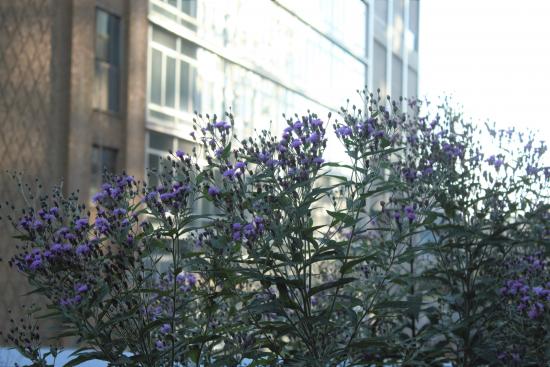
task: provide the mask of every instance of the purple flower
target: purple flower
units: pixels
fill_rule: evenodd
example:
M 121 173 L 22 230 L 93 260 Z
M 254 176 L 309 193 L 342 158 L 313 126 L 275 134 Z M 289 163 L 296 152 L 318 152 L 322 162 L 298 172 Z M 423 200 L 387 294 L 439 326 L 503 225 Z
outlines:
M 31 223 L 31 228 L 34 230 L 41 230 L 43 228 L 43 224 L 40 220 L 36 219 Z
M 180 150 L 177 150 L 176 152 L 176 156 L 182 160 L 185 160 L 190 158 L 189 155 L 188 155 L 184 152 Z
M 89 244 L 81 244 L 77 246 L 76 250 L 76 254 L 79 255 L 84 255 L 90 252 L 90 247 L 87 245 Z
M 542 315 L 543 309 L 544 311 L 544 306 L 540 303 L 538 302 L 530 306 L 528 313 L 527 311 L 527 316 L 531 319 L 535 319 Z
M 313 132 L 307 139 L 308 142 L 312 144 L 315 144 L 319 142 L 320 140 L 320 134 L 317 132 Z
M 194 286 L 195 286 L 196 282 L 196 278 L 194 274 L 189 273 L 188 275 L 187 273 L 187 279 L 186 279 L 189 284 L 189 285 Z
M 220 121 L 215 123 L 214 122 L 214 126 L 219 129 L 225 128 L 226 122 L 224 121 Z
M 528 165 L 526 169 L 526 174 L 529 175 L 536 175 L 538 171 L 538 169 L 537 168 L 530 165 Z
M 161 326 L 159 331 L 163 334 L 167 334 L 171 332 L 171 325 L 167 323 L 166 323 Z
M 322 120 L 318 119 L 314 119 L 311 121 L 311 125 L 314 126 L 319 127 L 317 126 L 322 126 L 323 123 Z
M 235 174 L 235 170 L 233 169 L 228 169 L 223 173 L 223 177 L 230 178 L 231 180 Z
M 152 191 L 148 193 L 147 193 L 144 200 L 149 201 L 155 200 L 158 194 L 158 192 L 156 191 Z
M 220 189 L 215 186 L 210 186 L 208 190 L 208 194 L 211 196 L 216 196 L 220 194 L 221 193 Z
M 244 234 L 247 238 L 249 237 L 253 237 L 255 234 L 255 230 L 253 225 L 252 224 L 248 224 L 244 226 L 244 231 L 243 229 Z
M 166 346 L 165 342 L 161 340 L 157 340 L 156 342 L 155 340 L 155 347 L 158 349 L 156 350 L 163 351 L 166 347 Z
M 31 270 L 35 270 L 41 267 L 42 267 L 42 260 L 39 258 L 35 258 L 32 262 L 29 267 Z
M 430 165 L 429 167 L 424 168 L 422 172 L 423 176 L 425 176 L 429 175 L 433 173 L 433 169 Z
M 76 220 L 75 221 L 75 228 L 78 232 L 86 227 L 87 227 L 88 223 L 88 219 L 86 218 L 80 218 Z
M 99 232 L 104 234 L 108 232 L 110 228 L 110 225 L 107 219 L 102 217 L 98 217 L 95 221 L 95 227 Z
M 240 223 L 233 223 L 232 225 L 232 229 L 235 231 L 237 231 L 241 230 L 242 226 Z
M 352 133 L 352 129 L 348 126 L 342 126 L 336 129 L 336 134 L 339 136 L 343 137 L 350 136 Z
M 416 215 L 412 206 L 407 206 L 404 208 L 407 218 L 412 222 L 416 217 Z
M 293 124 L 293 128 L 297 130 L 299 130 L 303 127 L 303 123 L 301 121 L 297 121 Z
M 270 160 L 270 155 L 264 152 L 262 152 L 258 154 L 258 157 L 261 162 L 266 162 L 269 158 Z
M 316 157 L 312 159 L 313 163 L 317 164 L 321 164 L 324 163 L 325 160 L 323 158 L 319 157 Z
M 485 161 L 487 161 L 489 165 L 494 165 L 495 163 L 496 158 L 494 157 L 496 156 L 492 155 Z
M 122 208 L 115 208 L 113 211 L 113 215 L 116 216 L 122 216 L 126 214 L 126 210 Z
M 238 169 L 244 169 L 246 166 L 246 162 L 243 162 L 239 161 L 235 163 L 235 168 Z
M 232 233 L 232 238 L 234 241 L 239 241 L 241 238 L 241 233 L 237 231 Z
M 293 148 L 298 148 L 301 144 L 302 146 L 302 141 L 299 139 L 294 139 L 291 144 Z
M 75 292 L 80 293 L 84 293 L 88 291 L 89 289 L 88 285 L 80 283 L 78 283 L 74 285 Z

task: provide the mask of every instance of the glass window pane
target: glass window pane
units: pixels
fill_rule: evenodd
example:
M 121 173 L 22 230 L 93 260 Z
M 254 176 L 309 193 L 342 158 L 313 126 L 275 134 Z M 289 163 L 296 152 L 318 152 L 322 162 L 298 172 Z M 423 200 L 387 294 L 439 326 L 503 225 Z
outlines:
M 418 84 L 418 78 L 417 73 L 414 69 L 408 68 L 408 78 L 407 85 L 408 93 L 408 97 L 417 97 L 418 91 L 418 87 L 417 82 Z
M 152 36 L 153 41 L 169 48 L 176 50 L 177 41 L 177 37 L 176 36 L 157 27 L 153 27 L 153 31 Z
M 152 131 L 150 132 L 149 133 L 149 146 L 154 149 L 160 150 L 166 152 L 170 150 L 173 150 L 173 139 L 171 136 Z
M 120 111 L 120 81 L 119 68 L 121 57 L 121 47 L 120 18 L 100 9 L 96 9 L 96 26 L 95 57 L 96 61 L 95 66 L 95 77 L 94 86 L 95 90 L 94 103 L 94 107 L 105 110 L 116 112 Z
M 95 63 L 94 86 L 94 107 L 99 109 L 106 110 L 107 108 L 108 86 L 108 65 L 103 62 L 97 59 Z
M 195 145 L 196 144 L 192 142 L 187 140 L 182 139 L 178 139 L 178 149 L 190 155 L 192 152 L 193 148 Z
M 190 89 L 190 67 L 188 63 L 181 61 L 180 64 L 180 97 L 179 106 L 180 110 L 185 111 L 189 111 Z
M 159 167 L 159 158 L 158 156 L 153 154 L 149 154 L 148 157 L 148 168 L 151 169 L 158 169 Z
M 162 68 L 162 55 L 160 51 L 153 49 L 152 54 L 151 70 L 150 93 L 151 93 L 150 98 L 151 102 L 158 104 L 161 104 Z
M 107 61 L 108 57 L 108 40 L 109 42 L 108 26 L 109 18 L 107 13 L 103 11 L 98 9 L 96 12 L 96 58 L 98 58 Z
M 159 162 L 160 160 L 158 156 L 153 154 L 149 154 L 148 157 L 148 167 L 146 167 L 154 172 L 158 172 L 159 168 Z M 150 174 L 152 175 L 148 175 L 148 184 L 152 186 L 156 186 L 158 184 L 158 180 L 156 175 L 154 174 Z
M 402 83 L 403 81 L 402 75 L 403 71 L 403 64 L 400 58 L 394 55 L 393 54 L 392 61 L 392 98 L 396 100 L 403 95 Z
M 385 22 L 387 21 L 388 5 L 388 0 L 376 0 L 375 3 L 375 15 L 381 20 Z
M 197 45 L 191 42 L 180 38 L 181 46 L 181 51 L 183 54 L 195 59 L 196 59 L 197 49 Z
M 168 57 L 166 59 L 166 65 L 165 96 L 165 105 L 171 107 L 175 107 L 175 99 L 176 77 L 176 63 L 174 58 Z
M 192 17 L 196 17 L 197 8 L 197 4 L 196 0 L 182 0 L 182 11 Z
M 384 99 L 387 93 L 386 82 L 387 71 L 386 68 L 386 49 L 383 45 L 378 42 L 374 42 L 373 51 L 374 56 L 373 61 L 373 81 L 372 86 L 374 94 L 380 87 L 380 94 Z
M 119 106 L 120 92 L 119 88 L 120 84 L 120 79 L 119 68 L 111 66 L 109 69 L 109 77 L 108 100 L 108 109 L 115 112 L 119 111 Z
M 121 50 L 120 43 L 120 22 L 118 17 L 111 15 L 109 17 L 108 31 L 109 33 L 109 57 L 108 61 L 113 65 L 119 66 L 120 62 L 120 54 Z

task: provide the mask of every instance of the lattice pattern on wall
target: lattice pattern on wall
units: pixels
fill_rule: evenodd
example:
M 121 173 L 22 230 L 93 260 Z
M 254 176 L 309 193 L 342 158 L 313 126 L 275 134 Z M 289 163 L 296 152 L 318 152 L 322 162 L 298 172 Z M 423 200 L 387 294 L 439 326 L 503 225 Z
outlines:
M 51 137 L 55 132 L 51 125 L 52 108 L 51 103 L 51 78 L 53 7 L 54 0 L 0 0 L 0 201 L 14 201 L 18 196 L 15 184 L 5 170 L 15 170 L 23 172 L 28 179 L 38 178 L 49 187 L 53 172 L 59 171 L 51 167 L 57 163 L 49 161 L 57 147 L 53 146 Z M 14 249 L 13 241 L 10 237 L 11 228 L 4 221 L 0 221 L 0 257 L 4 259 L 0 264 L 0 330 L 7 330 L 7 309 L 20 310 L 19 296 L 27 291 L 26 283 L 16 271 L 8 268 L 7 260 L 11 257 Z

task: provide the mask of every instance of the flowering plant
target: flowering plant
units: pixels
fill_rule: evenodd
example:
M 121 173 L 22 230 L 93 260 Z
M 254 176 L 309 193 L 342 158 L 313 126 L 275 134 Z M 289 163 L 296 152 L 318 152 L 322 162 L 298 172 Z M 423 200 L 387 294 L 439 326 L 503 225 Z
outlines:
M 174 152 L 163 161 L 161 169 L 149 171 L 149 185 L 136 182 L 133 177 L 108 175 L 100 192 L 95 195 L 93 211 L 80 204 L 76 195 L 64 197 L 60 188 L 48 196 L 33 196 L 30 189 L 23 190 L 29 206 L 9 215 L 21 244 L 11 262 L 46 299 L 45 306 L 35 312 L 58 323 L 56 338 L 75 337 L 79 346 L 69 367 L 96 358 L 117 366 L 256 365 L 379 365 L 386 363 L 423 366 L 448 360 L 466 366 L 514 364 L 519 357 L 546 364 L 550 358 L 518 334 L 512 339 L 523 347 L 506 350 L 504 322 L 537 322 L 522 329 L 530 338 L 548 338 L 548 280 L 534 271 L 520 269 L 513 259 L 531 253 L 542 264 L 547 264 L 549 247 L 548 188 L 550 169 L 541 164 L 546 145 L 533 148 L 534 137 L 488 129 L 499 143 L 496 153 L 486 158 L 476 137 L 480 131 L 446 104 L 429 114 L 418 100 L 408 100 L 406 114 L 396 101 L 385 103 L 379 96 L 363 93 L 364 106 L 341 108 L 338 118 L 325 121 L 315 114 L 286 119 L 281 135 L 265 130 L 241 141 L 233 134 L 234 116 L 197 116 L 193 137 L 197 144 L 192 152 Z M 35 341 L 27 343 L 13 328 L 7 338 L 39 367 L 47 364 Z M 346 163 L 327 160 L 328 140 L 332 133 L 346 154 Z M 513 139 L 528 141 L 515 150 Z M 507 306 L 495 307 L 503 298 Z

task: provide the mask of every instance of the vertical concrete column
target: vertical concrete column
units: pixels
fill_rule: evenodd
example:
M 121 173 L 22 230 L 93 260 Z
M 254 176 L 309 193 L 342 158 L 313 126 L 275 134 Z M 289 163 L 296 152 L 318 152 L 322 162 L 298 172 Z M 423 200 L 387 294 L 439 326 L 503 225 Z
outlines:
M 67 185 L 67 192 L 79 190 L 81 199 L 88 199 L 91 168 L 92 132 L 94 128 L 93 119 L 93 95 L 94 59 L 95 51 L 94 47 L 95 9 L 96 4 L 95 0 L 73 0 L 71 53 L 69 126 L 67 150 L 67 170 L 68 174 Z
M 127 88 L 127 118 L 125 140 L 125 166 L 128 173 L 135 176 L 138 179 L 143 180 L 145 173 L 145 135 L 146 113 L 147 69 L 148 26 L 148 0 L 130 0 L 128 6 L 128 29 L 127 52 L 128 58 L 127 65 L 128 75 L 127 79 L 128 83 Z

